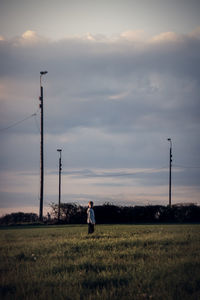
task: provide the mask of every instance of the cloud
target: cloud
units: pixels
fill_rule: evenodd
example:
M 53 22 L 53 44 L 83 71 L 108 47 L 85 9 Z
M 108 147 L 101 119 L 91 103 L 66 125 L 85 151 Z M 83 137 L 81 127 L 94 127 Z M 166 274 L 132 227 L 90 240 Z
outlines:
M 129 92 L 127 91 L 120 93 L 109 96 L 109 99 L 112 100 L 121 100 L 127 97 L 125 96 L 128 96 Z
M 24 46 L 32 46 L 36 44 L 41 43 L 41 44 L 45 42 L 46 44 L 49 40 L 37 34 L 35 31 L 31 30 L 28 30 L 24 32 L 20 38 L 15 39 L 15 45 L 17 46 L 21 45 Z
M 173 32 L 166 32 L 162 33 L 153 37 L 152 40 L 154 42 L 177 42 L 181 40 L 181 37 L 175 33 Z
M 113 37 L 88 34 L 81 37 L 71 37 L 55 41 L 39 37 L 35 31 L 27 31 L 20 37 L 9 40 L 0 40 L 0 88 L 1 92 L 0 101 L 1 108 L 0 117 L 0 127 L 4 128 L 37 112 L 37 115 L 1 133 L 2 146 L 0 159 L 2 170 L 12 172 L 15 176 L 23 179 L 22 171 L 29 171 L 33 173 L 39 168 L 39 129 L 40 123 L 39 98 L 39 71 L 48 69 L 48 74 L 42 78 L 44 90 L 45 165 L 46 179 L 51 181 L 46 189 L 49 199 L 56 193 L 55 176 L 50 179 L 49 169 L 57 172 L 58 159 L 56 149 L 61 147 L 63 151 L 63 171 L 70 169 L 88 170 L 87 185 L 78 185 L 79 191 L 73 189 L 69 195 L 88 195 L 87 189 L 89 186 L 91 195 L 99 194 L 104 185 L 106 197 L 130 199 L 135 190 L 130 188 L 131 185 L 146 189 L 155 187 L 160 193 L 160 199 L 164 199 L 163 192 L 158 189 L 159 185 L 167 190 L 168 180 L 167 171 L 148 174 L 141 173 L 145 169 L 157 169 L 168 166 L 168 145 L 166 138 L 171 137 L 173 142 L 173 164 L 195 166 L 199 160 L 200 146 L 198 136 L 200 127 L 199 116 L 200 109 L 199 96 L 200 71 L 198 66 L 200 51 L 199 29 L 183 36 L 172 32 L 162 33 L 150 39 L 144 38 L 140 39 L 144 34 L 140 31 L 128 31 Z M 181 186 L 190 186 L 194 188 L 193 197 L 197 195 L 196 191 L 199 181 L 199 169 L 188 172 L 181 169 L 175 173 L 173 183 L 177 188 Z M 24 189 L 22 179 L 16 188 L 13 178 L 12 183 L 13 193 Z M 11 189 L 10 180 L 5 180 L 6 193 Z M 134 199 L 142 197 L 139 188 L 134 195 Z M 140 169 L 137 174 L 133 172 L 129 175 L 128 169 Z M 74 181 L 83 179 L 74 174 Z M 126 176 L 137 179 L 131 182 Z M 37 189 L 35 180 L 33 194 Z M 124 194 L 122 198 L 120 187 Z
M 22 34 L 22 38 L 26 40 L 36 40 L 37 39 L 37 35 L 35 31 L 28 30 Z
M 120 35 L 120 37 L 124 39 L 132 42 L 137 41 L 135 42 L 144 41 L 145 35 L 143 30 L 127 30 L 129 31 L 122 32 Z

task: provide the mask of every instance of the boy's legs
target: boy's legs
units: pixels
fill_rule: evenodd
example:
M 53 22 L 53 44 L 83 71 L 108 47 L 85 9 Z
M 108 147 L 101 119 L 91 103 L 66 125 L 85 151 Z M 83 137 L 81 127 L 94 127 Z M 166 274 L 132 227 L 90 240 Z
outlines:
M 88 234 L 90 234 L 94 232 L 94 224 L 88 223 Z

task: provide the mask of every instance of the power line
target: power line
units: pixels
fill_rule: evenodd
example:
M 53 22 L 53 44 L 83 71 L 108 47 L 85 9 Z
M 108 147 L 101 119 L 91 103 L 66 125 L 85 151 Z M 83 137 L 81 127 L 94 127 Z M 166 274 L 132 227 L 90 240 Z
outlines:
M 6 127 L 0 129 L 0 132 L 3 131 L 7 130 L 18 125 L 23 122 L 31 118 L 36 116 L 38 112 L 38 111 L 34 113 L 21 120 L 14 123 Z

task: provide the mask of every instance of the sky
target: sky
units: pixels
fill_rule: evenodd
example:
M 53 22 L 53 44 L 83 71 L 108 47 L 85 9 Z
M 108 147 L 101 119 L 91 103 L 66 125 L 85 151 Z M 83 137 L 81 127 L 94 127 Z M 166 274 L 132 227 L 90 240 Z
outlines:
M 62 149 L 62 201 L 86 205 L 89 200 L 93 200 L 95 204 L 112 203 L 118 205 L 168 205 L 169 152 L 170 144 L 166 139 L 171 137 L 173 158 L 172 169 L 172 203 L 193 203 L 200 204 L 200 143 L 199 139 L 200 125 L 200 23 L 199 19 L 200 1 L 175 0 L 171 1 L 155 0 L 76 1 L 0 0 L 0 178 L 0 215 L 18 211 L 39 213 L 40 173 L 40 112 L 38 99 L 40 92 L 39 79 L 40 71 L 48 70 L 48 74 L 42 77 L 42 83 L 44 90 L 44 146 L 45 168 L 44 214 L 50 210 L 49 203 L 58 201 L 58 148 Z

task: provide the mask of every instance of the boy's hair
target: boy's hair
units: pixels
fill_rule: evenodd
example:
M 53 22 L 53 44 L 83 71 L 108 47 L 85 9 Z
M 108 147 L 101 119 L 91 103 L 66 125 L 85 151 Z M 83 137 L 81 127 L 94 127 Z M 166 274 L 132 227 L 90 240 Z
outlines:
M 93 206 L 93 201 L 89 201 L 89 203 L 91 206 L 92 208 Z

